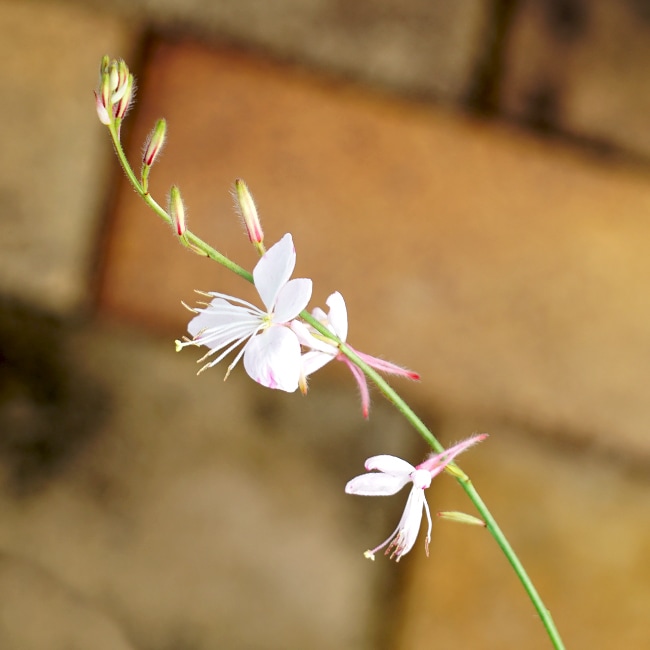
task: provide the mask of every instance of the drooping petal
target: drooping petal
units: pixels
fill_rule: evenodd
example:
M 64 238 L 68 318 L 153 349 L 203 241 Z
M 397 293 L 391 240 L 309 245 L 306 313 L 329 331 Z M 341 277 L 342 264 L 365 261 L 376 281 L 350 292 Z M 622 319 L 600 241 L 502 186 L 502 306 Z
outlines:
M 417 539 L 421 523 L 423 513 L 423 509 L 426 503 L 424 490 L 420 488 L 414 487 L 410 492 L 402 517 L 398 526 L 398 530 L 397 534 L 388 546 L 386 550 L 386 554 L 390 554 L 390 558 L 399 561 L 401 557 L 409 552 L 413 547 Z
M 366 363 L 373 368 L 381 372 L 406 377 L 413 380 L 419 380 L 420 378 L 419 374 L 390 362 L 384 360 L 358 351 L 353 349 L 354 352 Z
M 385 554 L 399 562 L 400 558 L 411 550 L 417 538 L 421 522 L 423 505 L 428 510 L 423 489 L 413 487 L 410 493 L 401 518 L 395 530 L 390 534 L 388 538 L 372 550 L 368 550 L 363 554 L 368 558 L 374 561 L 374 553 L 386 547 Z M 430 533 L 430 528 L 427 539 L 429 539 Z M 426 543 L 428 548 L 428 540 Z
M 311 297 L 312 289 L 312 280 L 300 278 L 291 280 L 284 285 L 279 291 L 275 300 L 273 314 L 273 322 L 280 324 L 287 323 L 297 317 L 306 307 Z
M 352 479 L 346 484 L 345 493 L 366 496 L 387 496 L 395 494 L 401 490 L 409 481 L 409 475 L 403 475 L 399 476 L 375 472 L 363 474 Z
M 251 378 L 264 386 L 290 392 L 294 392 L 298 387 L 301 367 L 300 352 L 300 345 L 295 334 L 291 329 L 281 326 L 271 326 L 267 330 L 249 340 L 244 355 L 244 367 Z
M 346 357 L 340 354 L 337 358 L 343 360 L 350 370 L 357 382 L 360 391 L 362 407 L 362 416 L 367 419 L 369 415 L 369 410 L 370 400 L 366 377 L 363 371 Z
M 442 472 L 447 465 L 454 460 L 455 457 L 469 448 L 488 437 L 488 434 L 480 434 L 471 437 L 453 446 L 441 453 L 432 456 L 416 467 L 418 470 L 423 469 L 429 471 L 433 477 Z
M 254 284 L 268 312 L 272 310 L 276 302 L 277 296 L 281 288 L 287 283 L 293 272 L 296 260 L 296 254 L 291 234 L 287 233 L 263 255 L 256 265 L 253 271 Z
M 328 319 L 330 327 L 339 339 L 344 342 L 346 341 L 348 332 L 348 321 L 346 304 L 342 296 L 339 292 L 333 292 L 328 298 L 326 303 L 330 308 Z

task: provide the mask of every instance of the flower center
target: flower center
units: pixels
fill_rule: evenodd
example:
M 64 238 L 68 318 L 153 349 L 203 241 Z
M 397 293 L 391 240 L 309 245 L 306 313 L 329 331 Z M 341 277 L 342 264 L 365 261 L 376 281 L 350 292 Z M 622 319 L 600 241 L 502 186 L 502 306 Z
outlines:
M 429 487 L 432 479 L 431 474 L 428 470 L 422 469 L 417 469 L 411 473 L 411 479 L 413 483 L 414 487 L 425 489 Z

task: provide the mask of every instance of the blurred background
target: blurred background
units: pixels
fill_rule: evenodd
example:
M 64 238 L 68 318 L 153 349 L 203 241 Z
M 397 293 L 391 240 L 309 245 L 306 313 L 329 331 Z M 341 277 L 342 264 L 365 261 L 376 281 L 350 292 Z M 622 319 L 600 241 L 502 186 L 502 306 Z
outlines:
M 246 179 L 257 201 L 269 244 L 291 231 L 299 257 L 295 276 L 314 278 L 313 307 L 339 289 L 348 301 L 351 345 L 419 371 L 421 383 L 393 382 L 445 444 L 484 430 L 492 436 L 461 462 L 505 530 L 551 610 L 568 648 L 650 648 L 650 254 L 650 3 L 646 0 L 142 0 L 0 0 L 0 485 L 0 649 L 5 650 L 391 649 L 551 647 L 522 589 L 486 531 L 437 520 L 428 559 L 422 541 L 398 564 L 361 556 L 393 531 L 407 494 L 379 500 L 345 496 L 342 489 L 370 455 L 393 452 L 417 464 L 427 452 L 417 437 L 376 392 L 369 421 L 363 421 L 352 376 L 332 364 L 312 379 L 307 397 L 259 388 L 238 368 L 224 384 L 222 366 L 196 377 L 198 349 L 175 354 L 173 340 L 184 334 L 195 288 L 255 298 L 244 282 L 183 248 L 123 181 L 106 130 L 97 120 L 92 95 L 102 54 L 125 59 L 138 79 L 137 102 L 124 124 L 124 140 L 136 170 L 145 138 L 159 116 L 168 119 L 168 142 L 151 175 L 152 194 L 164 205 L 170 184 L 180 185 L 193 231 L 248 269 L 257 260 L 233 212 L 230 187 L 237 176 Z M 443 475 L 428 492 L 432 509 L 473 511 L 454 481 Z

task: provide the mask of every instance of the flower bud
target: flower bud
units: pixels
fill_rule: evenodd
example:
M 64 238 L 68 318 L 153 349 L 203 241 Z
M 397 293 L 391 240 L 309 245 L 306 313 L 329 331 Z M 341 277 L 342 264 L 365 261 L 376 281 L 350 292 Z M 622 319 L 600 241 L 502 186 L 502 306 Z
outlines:
M 132 77 L 124 60 L 113 61 L 111 73 L 111 85 L 113 93 L 111 98 L 114 103 L 119 101 L 126 93 L 129 87 L 129 77 Z
M 245 182 L 241 179 L 236 179 L 234 195 L 237 210 L 243 220 L 249 239 L 262 255 L 264 252 L 263 241 L 264 235 L 254 201 Z
M 184 206 L 181 197 L 179 188 L 176 186 L 172 186 L 170 190 L 169 201 L 169 212 L 171 216 L 173 225 L 176 233 L 179 237 L 183 237 L 187 229 L 186 224 Z
M 481 519 L 465 513 L 454 511 L 446 511 L 442 512 L 438 512 L 437 516 L 443 519 L 469 525 L 474 525 L 484 527 L 486 526 L 485 522 Z
M 146 142 L 143 158 L 143 164 L 150 167 L 154 163 L 155 159 L 164 145 L 166 136 L 166 121 L 163 119 L 159 119 L 151 133 L 149 135 Z
M 132 102 L 134 89 L 134 80 L 133 75 L 129 74 L 128 76 L 122 92 L 122 88 L 119 89 L 120 98 L 114 106 L 113 111 L 116 119 L 121 120 L 125 115 Z

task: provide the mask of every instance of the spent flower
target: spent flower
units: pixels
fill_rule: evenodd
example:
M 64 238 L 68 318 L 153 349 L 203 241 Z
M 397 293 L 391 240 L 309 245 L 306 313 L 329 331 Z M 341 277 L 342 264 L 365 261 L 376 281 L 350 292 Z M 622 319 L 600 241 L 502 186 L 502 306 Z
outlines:
M 314 329 L 299 321 L 293 321 L 292 327 L 298 336 L 303 346 L 310 349 L 302 355 L 302 370 L 300 382 L 300 387 L 304 394 L 307 390 L 307 377 L 334 359 L 341 361 L 347 365 L 356 381 L 360 390 L 363 416 L 368 417 L 370 400 L 366 377 L 363 371 L 341 352 L 336 342 L 323 336 Z M 347 341 L 348 321 L 346 304 L 340 292 L 334 292 L 328 298 L 326 303 L 329 308 L 328 314 L 319 308 L 313 309 L 312 316 L 328 329 L 343 343 Z M 419 375 L 412 371 L 373 356 L 357 351 L 348 344 L 348 348 L 370 367 L 381 372 L 402 376 L 414 380 L 419 380 Z

